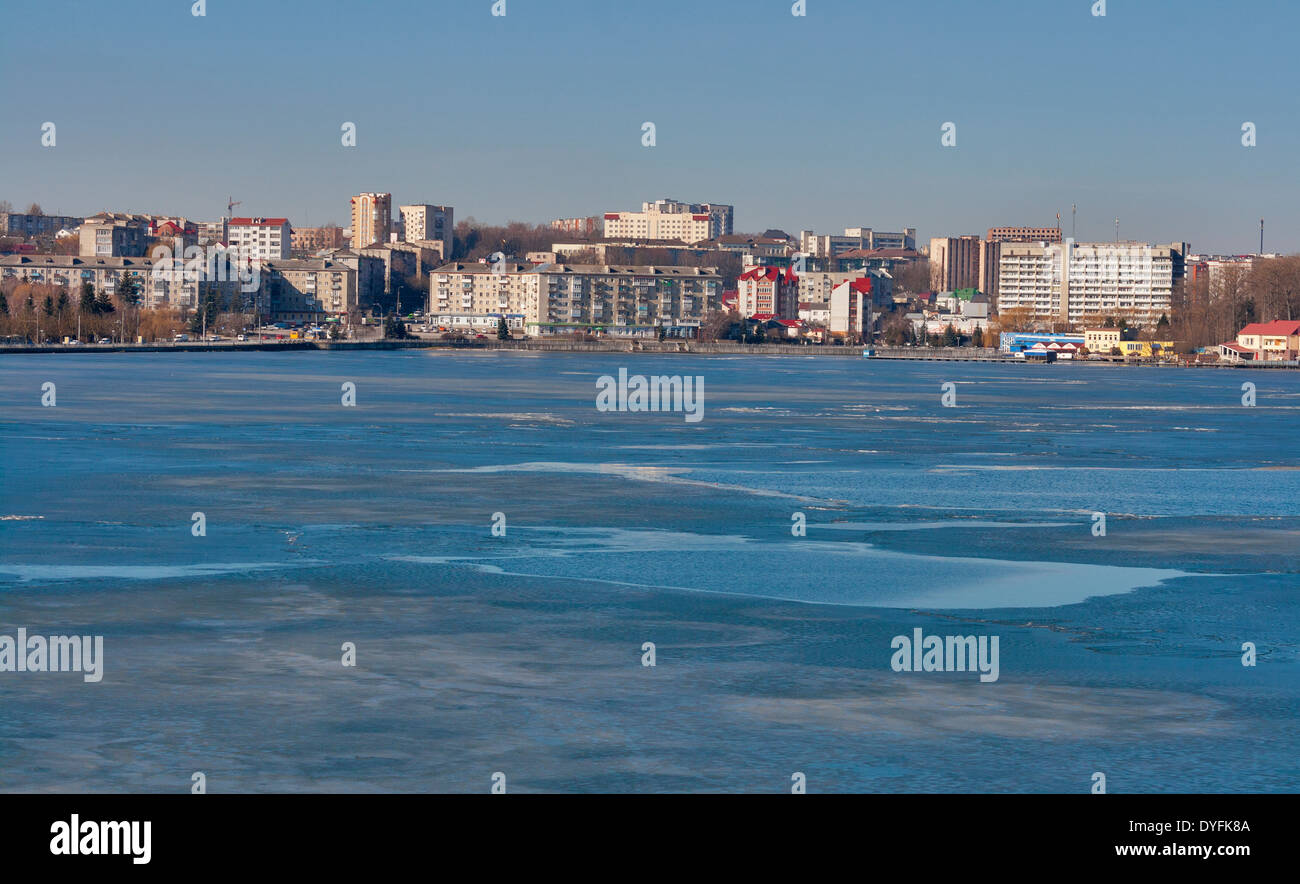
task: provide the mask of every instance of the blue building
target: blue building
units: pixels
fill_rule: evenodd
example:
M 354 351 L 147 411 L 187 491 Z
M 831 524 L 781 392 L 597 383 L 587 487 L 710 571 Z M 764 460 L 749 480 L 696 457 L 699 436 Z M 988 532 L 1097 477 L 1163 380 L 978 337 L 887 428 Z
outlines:
M 1048 344 L 1055 343 L 1063 344 L 1072 343 L 1079 347 L 1083 347 L 1085 343 L 1084 335 L 1064 334 L 1037 334 L 1013 332 L 1003 332 L 1000 336 L 1000 352 L 1013 354 L 1019 353 L 1038 343 Z

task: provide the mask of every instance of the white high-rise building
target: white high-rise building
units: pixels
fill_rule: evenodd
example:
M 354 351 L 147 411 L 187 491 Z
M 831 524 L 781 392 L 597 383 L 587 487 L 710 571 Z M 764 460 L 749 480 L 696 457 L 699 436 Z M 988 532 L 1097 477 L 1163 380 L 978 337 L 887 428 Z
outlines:
M 444 256 L 451 256 L 454 226 L 454 211 L 453 207 L 422 204 L 399 206 L 402 221 L 404 241 L 409 243 L 428 242 L 442 242 Z
M 1002 243 L 999 262 L 998 311 L 1028 310 L 1033 316 L 1077 324 L 1096 317 L 1121 315 L 1141 324 L 1153 323 L 1170 311 L 1174 288 L 1184 276 L 1184 257 L 1189 249 L 1186 243 L 1153 246 L 1143 243 L 1076 243 L 1069 239 L 1062 243 Z
M 734 206 L 707 203 L 691 204 L 668 199 L 662 199 L 652 202 L 644 202 L 640 212 L 613 212 L 604 214 L 604 234 L 607 239 L 676 240 L 689 244 L 718 238 L 732 233 L 734 225 Z
M 863 227 L 846 228 L 844 236 L 832 235 L 819 235 L 807 230 L 800 232 L 800 251 L 812 257 L 837 257 L 849 251 L 886 249 L 905 250 L 916 250 L 916 228 L 905 228 L 899 232 L 885 232 Z
M 228 224 L 229 247 L 238 249 L 242 257 L 257 260 L 278 260 L 290 258 L 292 245 L 291 226 L 286 218 L 231 218 Z

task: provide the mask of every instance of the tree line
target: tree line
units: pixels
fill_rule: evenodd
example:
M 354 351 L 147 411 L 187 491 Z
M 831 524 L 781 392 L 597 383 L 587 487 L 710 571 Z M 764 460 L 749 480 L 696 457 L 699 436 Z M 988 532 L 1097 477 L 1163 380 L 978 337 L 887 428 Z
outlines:
M 113 295 L 95 289 L 89 281 L 83 282 L 79 290 L 71 295 L 65 286 L 24 280 L 7 280 L 0 287 L 0 336 L 22 339 L 32 343 L 61 340 L 65 337 L 90 341 L 106 337 L 119 340 L 143 335 L 152 339 L 171 333 L 171 328 L 182 324 L 180 317 L 173 312 L 148 310 L 141 307 L 142 294 L 139 281 L 124 273 L 116 282 Z

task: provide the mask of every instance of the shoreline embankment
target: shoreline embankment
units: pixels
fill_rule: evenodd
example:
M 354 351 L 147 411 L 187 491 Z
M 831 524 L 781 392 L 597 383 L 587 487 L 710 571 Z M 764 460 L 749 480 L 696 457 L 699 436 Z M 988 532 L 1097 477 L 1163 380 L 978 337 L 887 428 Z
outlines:
M 454 341 L 409 339 L 405 340 L 338 341 L 287 340 L 283 341 L 160 342 L 137 344 L 128 343 L 75 345 L 0 345 L 0 354 L 46 354 L 200 352 L 384 351 L 406 349 L 431 349 L 457 351 L 501 351 L 583 353 L 780 356 L 843 358 L 863 358 L 863 346 L 771 344 L 744 344 L 722 342 L 614 340 L 592 341 L 533 340 L 519 341 Z M 974 348 L 876 347 L 870 359 L 1015 364 L 1046 364 L 1041 360 L 1016 359 L 997 350 Z M 1101 360 L 1061 360 L 1054 364 L 1078 364 L 1094 366 L 1240 368 L 1255 369 L 1298 369 L 1300 362 L 1203 363 L 1176 361 L 1142 361 L 1108 357 Z

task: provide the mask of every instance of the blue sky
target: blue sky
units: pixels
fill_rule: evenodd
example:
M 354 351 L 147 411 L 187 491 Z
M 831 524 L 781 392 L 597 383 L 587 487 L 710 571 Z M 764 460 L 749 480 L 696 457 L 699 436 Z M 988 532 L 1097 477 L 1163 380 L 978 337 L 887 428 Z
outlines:
M 733 203 L 739 231 L 918 227 L 920 237 L 982 232 L 992 225 L 1052 225 L 1059 210 L 1068 235 L 1071 203 L 1079 204 L 1079 238 L 1112 239 L 1117 215 L 1123 238 L 1190 241 L 1196 250 L 1243 252 L 1257 248 L 1259 218 L 1267 218 L 1269 251 L 1300 251 L 1300 203 L 1297 199 L 1300 4 L 1278 0 L 1108 0 L 1106 18 L 1093 17 L 1089 0 L 807 0 L 807 16 L 793 17 L 789 0 L 508 0 L 505 18 L 491 16 L 492 0 L 390 0 L 386 2 L 207 0 L 207 17 L 192 17 L 190 0 L 12 3 L 0 39 L 0 71 L 7 99 L 0 120 L 0 198 L 76 215 L 111 209 L 178 213 L 200 220 L 219 217 L 229 193 L 243 202 L 237 213 L 288 217 L 296 226 L 348 221 L 348 197 L 363 190 L 391 191 L 396 202 L 451 203 L 460 218 L 537 221 L 630 208 L 657 197 Z M 340 125 L 357 123 L 357 147 L 341 147 Z M 957 148 L 940 146 L 941 125 L 957 123 Z M 40 146 L 44 121 L 58 125 L 56 147 Z M 657 124 L 657 146 L 641 146 L 642 122 Z M 1241 125 L 1258 126 L 1258 147 L 1241 146 Z

